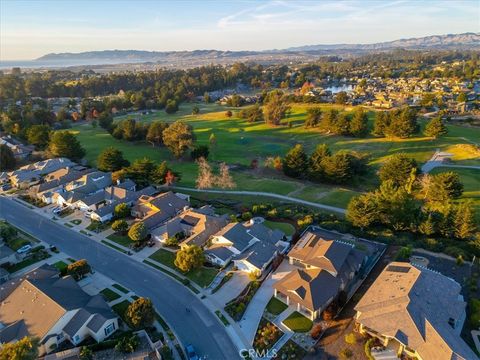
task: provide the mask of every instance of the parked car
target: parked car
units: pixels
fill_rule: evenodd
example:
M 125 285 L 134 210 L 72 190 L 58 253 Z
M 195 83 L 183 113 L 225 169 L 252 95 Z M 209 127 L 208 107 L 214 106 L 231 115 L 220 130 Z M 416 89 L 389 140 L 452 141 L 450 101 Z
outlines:
M 18 254 L 22 254 L 27 253 L 32 249 L 32 246 L 28 244 L 29 245 L 25 245 L 18 249 L 17 252 Z
M 52 209 L 52 212 L 55 214 L 57 214 L 62 211 L 62 208 L 60 207 L 56 207 Z
M 6 191 L 11 189 L 12 188 L 11 184 L 4 184 L 0 186 L 0 191 Z
M 190 344 L 189 343 L 186 347 L 186 349 L 188 360 L 199 360 L 199 358 L 195 351 L 194 347 Z

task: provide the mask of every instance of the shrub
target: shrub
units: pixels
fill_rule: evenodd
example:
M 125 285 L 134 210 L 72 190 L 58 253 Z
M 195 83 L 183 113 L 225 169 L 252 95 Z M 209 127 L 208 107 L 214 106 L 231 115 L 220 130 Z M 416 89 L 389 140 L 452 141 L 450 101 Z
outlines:
M 91 272 L 91 268 L 90 266 L 85 259 L 82 259 L 68 265 L 66 270 L 67 274 L 72 276 L 77 281 L 81 279 L 86 275 Z
M 345 336 L 345 342 L 348 344 L 352 345 L 356 344 L 357 338 L 356 340 L 356 335 L 354 333 L 350 333 L 346 335 Z
M 116 345 L 115 346 L 115 350 L 116 350 L 122 353 L 132 353 L 137 349 L 140 344 L 140 341 L 137 335 L 133 335 L 129 337 L 124 337 L 118 341 Z
M 323 328 L 321 324 L 315 324 L 312 328 L 310 334 L 310 336 L 314 339 L 318 339 L 322 333 L 323 329 Z
M 352 357 L 353 355 L 353 351 L 348 348 L 343 348 L 339 355 L 341 359 L 348 359 Z

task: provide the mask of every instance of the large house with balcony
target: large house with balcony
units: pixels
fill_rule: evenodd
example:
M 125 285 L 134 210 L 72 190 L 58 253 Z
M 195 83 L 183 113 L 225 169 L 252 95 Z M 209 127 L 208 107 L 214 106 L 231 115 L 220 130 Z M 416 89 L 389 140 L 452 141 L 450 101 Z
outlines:
M 461 332 L 466 316 L 466 304 L 461 293 L 461 286 L 454 280 L 432 270 L 407 263 L 397 262 L 392 262 L 385 268 L 355 307 L 356 313 L 355 319 L 360 332 L 374 337 L 380 340 L 385 347 L 396 349 L 399 356 L 405 356 L 410 359 L 427 360 L 473 360 L 479 358 L 460 337 Z
M 289 262 L 294 267 L 292 271 L 274 284 L 274 295 L 278 298 L 291 306 L 295 306 L 297 310 L 314 321 L 342 291 L 347 292 L 350 285 L 366 259 L 366 254 L 356 249 L 352 244 L 337 240 L 324 239 L 320 235 L 310 232 L 306 232 L 288 254 Z
M 89 337 L 98 342 L 102 341 L 118 329 L 118 319 L 101 295 L 91 296 L 84 292 L 72 277 L 59 278 L 56 271 L 49 269 L 44 266 L 34 271 L 21 279 L 3 284 L 0 294 L 0 343 L 15 342 L 26 336 L 39 338 L 40 344 L 40 355 L 50 352 L 66 340 L 70 341 L 73 345 L 77 345 Z

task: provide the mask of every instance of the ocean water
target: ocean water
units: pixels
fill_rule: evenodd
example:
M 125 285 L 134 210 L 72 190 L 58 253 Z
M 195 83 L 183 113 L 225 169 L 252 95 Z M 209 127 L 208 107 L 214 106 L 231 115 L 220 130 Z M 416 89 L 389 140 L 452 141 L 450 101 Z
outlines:
M 6 61 L 0 60 L 0 70 L 9 70 L 14 67 L 19 67 L 25 69 L 52 68 L 59 68 L 75 66 L 104 65 L 113 64 L 135 63 L 145 62 L 145 60 L 140 61 L 130 60 L 126 61 L 125 59 L 118 60 L 112 59 L 86 59 L 84 60 L 10 60 Z

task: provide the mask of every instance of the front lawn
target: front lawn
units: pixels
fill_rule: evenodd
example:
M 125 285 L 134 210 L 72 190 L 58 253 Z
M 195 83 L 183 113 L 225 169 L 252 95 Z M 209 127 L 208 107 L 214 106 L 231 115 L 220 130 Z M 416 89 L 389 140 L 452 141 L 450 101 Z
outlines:
M 121 302 L 113 306 L 112 305 L 112 310 L 120 316 L 125 323 L 125 314 L 127 310 L 129 305 L 130 305 L 130 301 L 126 300 L 125 300 Z
M 129 248 L 132 244 L 133 242 L 128 236 L 119 234 L 120 233 L 115 233 L 108 236 L 106 238 L 118 244 L 127 248 Z
M 59 261 L 53 264 L 51 264 L 61 272 L 59 273 L 63 273 L 66 270 L 68 266 L 65 262 L 61 261 Z
M 82 223 L 82 220 L 80 219 L 74 219 L 69 222 L 73 223 L 74 225 L 78 225 Z
M 22 246 L 30 244 L 31 243 L 27 240 L 21 237 L 18 237 L 7 241 L 7 245 L 14 251 L 15 251 L 22 247 Z
M 168 251 L 164 249 L 160 249 L 149 257 L 150 258 L 180 273 L 185 276 L 190 280 L 202 287 L 208 286 L 214 279 L 218 272 L 217 268 L 202 267 L 191 271 L 187 273 L 183 273 L 181 270 L 176 267 L 174 263 L 176 255 L 174 252 Z
M 270 313 L 274 315 L 278 315 L 288 308 L 288 305 L 287 305 L 278 299 L 273 296 L 272 297 L 266 307 L 266 310 Z
M 283 321 L 283 324 L 293 331 L 296 332 L 307 332 L 311 330 L 313 323 L 312 321 L 301 314 L 299 312 L 295 311 L 288 317 Z
M 121 297 L 119 294 L 108 288 L 106 288 L 101 291 L 100 292 L 107 302 L 110 302 L 115 300 Z
M 94 232 L 99 233 L 106 230 L 110 228 L 111 224 L 111 222 L 106 222 L 104 223 L 97 221 L 92 220 L 90 224 L 85 228 L 88 230 Z
M 295 232 L 295 227 L 290 224 L 285 222 L 281 222 L 265 221 L 263 224 L 269 228 L 273 230 L 277 229 L 283 232 L 287 236 L 292 236 Z
M 6 267 L 6 270 L 11 273 L 14 273 L 18 271 L 36 263 L 40 261 L 48 258 L 51 256 L 48 252 L 43 249 L 40 249 L 34 252 L 34 248 L 28 258 L 9 267 Z

